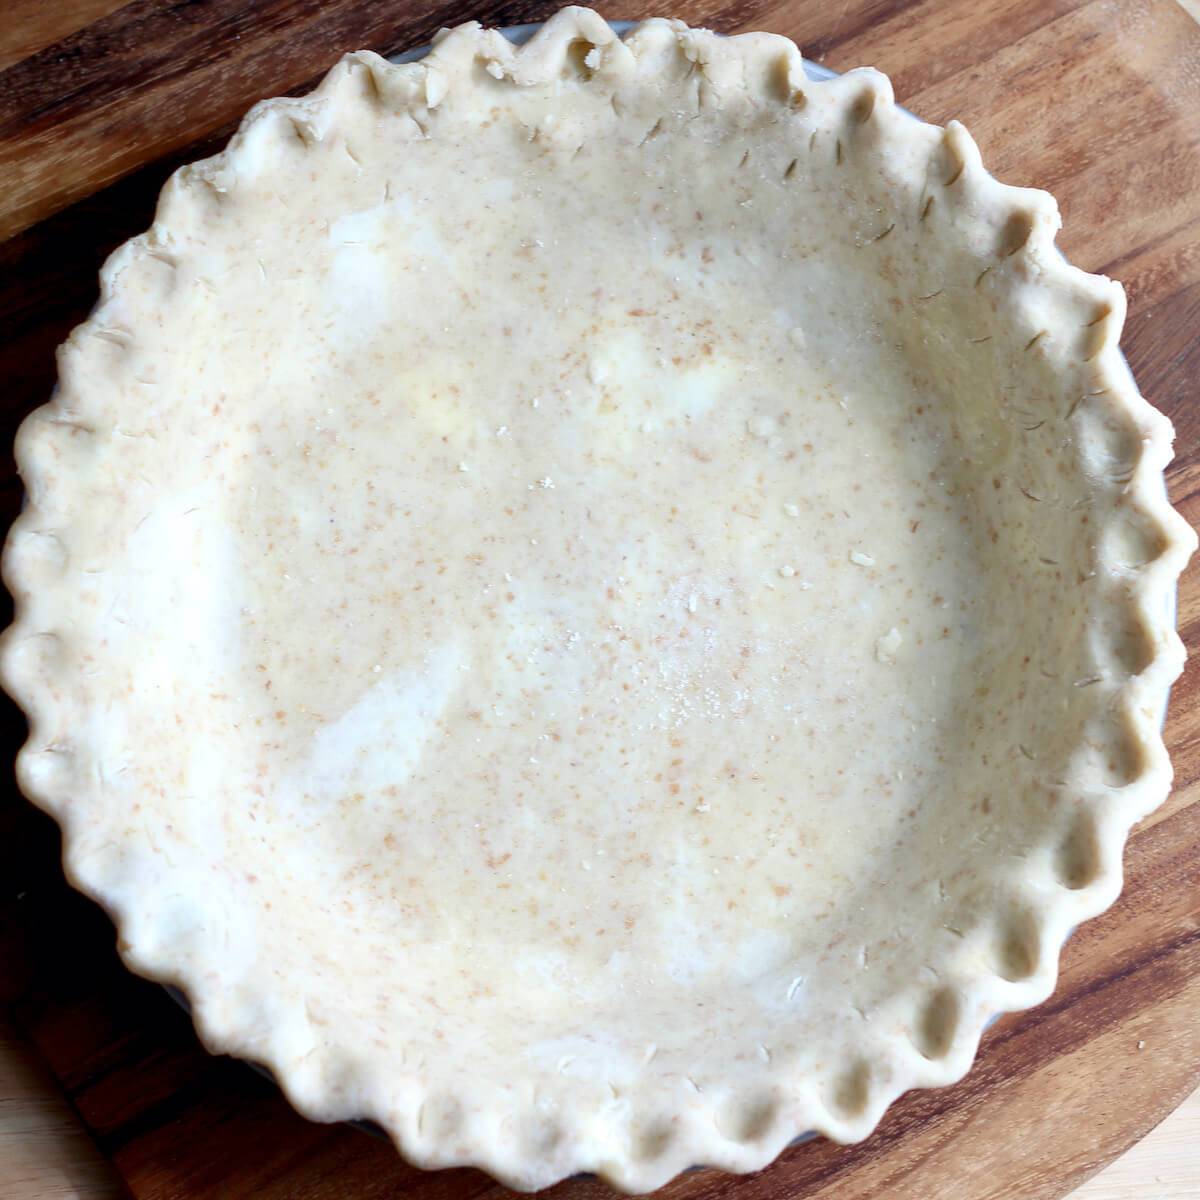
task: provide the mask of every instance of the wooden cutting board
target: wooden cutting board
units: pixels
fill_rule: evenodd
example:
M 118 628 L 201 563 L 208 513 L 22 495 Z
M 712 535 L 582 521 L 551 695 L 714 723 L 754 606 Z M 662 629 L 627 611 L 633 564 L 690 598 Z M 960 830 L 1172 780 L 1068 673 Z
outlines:
M 1145 392 L 1176 421 L 1179 454 L 1169 476 L 1174 500 L 1194 523 L 1200 516 L 1200 408 L 1192 401 L 1200 359 L 1200 28 L 1176 0 L 680 0 L 673 14 L 726 32 L 759 27 L 794 36 L 809 55 L 839 69 L 871 64 L 892 75 L 899 100 L 929 120 L 964 119 L 982 145 L 986 163 L 1005 180 L 1053 190 L 1066 216 L 1062 246 L 1077 264 L 1122 278 L 1131 293 L 1125 348 Z M 427 40 L 439 26 L 472 16 L 500 25 L 543 18 L 556 6 L 533 2 L 419 5 L 408 0 L 7 0 L 0 30 L 0 354 L 0 446 L 9 447 L 18 420 L 51 392 L 54 347 L 94 302 L 98 264 L 115 245 L 150 224 L 155 194 L 174 165 L 209 152 L 255 99 L 306 88 L 345 50 L 367 45 L 388 54 Z M 1119 905 L 1070 941 L 1057 994 L 1036 1012 L 1004 1019 L 988 1034 L 976 1069 L 957 1087 L 905 1097 L 866 1143 L 845 1149 L 820 1140 L 794 1148 L 765 1173 L 742 1179 L 702 1170 L 673 1183 L 669 1195 L 914 1200 L 1057 1199 L 1148 1131 L 1200 1081 L 1200 716 L 1195 669 L 1176 687 L 1167 731 L 1179 779 L 1173 798 L 1138 830 L 1127 853 L 1127 886 Z M 0 912 L 0 974 L 19 1021 L 135 1197 L 371 1198 L 407 1194 L 422 1200 L 463 1200 L 504 1190 L 469 1169 L 423 1175 L 401 1164 L 387 1145 L 348 1127 L 306 1124 L 247 1066 L 203 1054 L 186 1019 L 161 990 L 121 969 L 107 919 L 63 883 L 54 825 L 20 800 L 10 782 L 0 805 L 0 868 L 9 887 Z M 1200 588 L 1195 568 L 1180 588 L 1180 629 L 1194 651 L 1200 647 Z M 0 713 L 0 756 L 8 762 L 24 734 L 20 716 L 8 705 Z M 0 474 L 0 517 L 8 522 L 21 492 L 6 451 Z M 605 1190 L 583 1179 L 555 1189 L 574 1200 Z M 609 18 L 645 15 L 622 4 Z

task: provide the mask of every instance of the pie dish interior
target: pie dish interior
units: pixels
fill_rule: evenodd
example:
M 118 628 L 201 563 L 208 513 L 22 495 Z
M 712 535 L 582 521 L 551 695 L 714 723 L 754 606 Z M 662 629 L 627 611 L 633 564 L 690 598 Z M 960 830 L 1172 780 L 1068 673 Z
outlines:
M 1139 397 L 1116 348 L 1125 307 L 1120 287 L 1060 259 L 1052 198 L 994 182 L 962 127 L 934 128 L 897 112 L 885 77 L 868 70 L 813 84 L 788 40 L 760 33 L 731 39 L 652 20 L 621 40 L 590 10 L 565 9 L 522 49 L 472 24 L 443 35 L 423 62 L 396 67 L 368 52 L 346 56 L 311 97 L 258 105 L 225 152 L 172 177 L 151 228 L 104 267 L 102 303 L 62 348 L 58 394 L 23 425 L 18 451 L 30 502 L 10 536 L 5 566 L 19 616 L 4 645 L 3 678 L 32 719 L 19 767 L 24 790 L 62 822 L 70 876 L 114 914 L 129 965 L 186 989 L 207 1045 L 268 1064 L 298 1109 L 319 1120 L 371 1117 L 420 1165 L 471 1162 L 524 1189 L 588 1169 L 631 1191 L 655 1187 L 693 1162 L 755 1170 L 804 1129 L 857 1140 L 903 1089 L 948 1083 L 967 1070 L 987 1019 L 1046 997 L 1067 931 L 1114 901 L 1128 826 L 1165 797 L 1171 774 L 1159 731 L 1168 686 L 1183 664 L 1168 602 L 1193 537 L 1162 491 L 1170 424 Z

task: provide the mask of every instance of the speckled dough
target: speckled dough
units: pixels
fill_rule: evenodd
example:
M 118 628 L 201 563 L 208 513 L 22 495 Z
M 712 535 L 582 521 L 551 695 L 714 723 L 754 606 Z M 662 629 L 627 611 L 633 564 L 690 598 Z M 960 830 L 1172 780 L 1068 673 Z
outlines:
M 861 1139 L 902 1089 L 948 1083 L 967 1070 L 986 1019 L 1048 995 L 1065 931 L 1113 902 L 1128 826 L 1165 797 L 1171 776 L 1158 725 L 1182 657 L 1168 602 L 1194 538 L 1162 492 L 1170 424 L 1139 397 L 1118 353 L 1122 290 L 1061 260 L 1052 198 L 994 182 L 962 127 L 933 128 L 897 111 L 886 79 L 870 70 L 811 84 L 790 41 L 760 34 L 728 39 L 653 20 L 620 41 L 594 12 L 566 9 L 523 50 L 472 24 L 443 35 L 423 63 L 396 67 L 368 52 L 346 56 L 311 97 L 258 105 L 224 153 L 173 176 L 150 232 L 119 249 L 104 269 L 102 304 L 61 350 L 59 392 L 24 424 L 17 449 L 30 500 L 4 561 L 19 613 L 3 647 L 3 680 L 33 721 L 19 767 L 24 789 L 63 823 L 71 878 L 115 914 L 129 965 L 187 989 L 207 1045 L 268 1064 L 299 1110 L 319 1120 L 373 1117 L 417 1164 L 476 1163 L 521 1189 L 592 1169 L 626 1190 L 652 1189 L 694 1161 L 755 1170 L 803 1129 Z

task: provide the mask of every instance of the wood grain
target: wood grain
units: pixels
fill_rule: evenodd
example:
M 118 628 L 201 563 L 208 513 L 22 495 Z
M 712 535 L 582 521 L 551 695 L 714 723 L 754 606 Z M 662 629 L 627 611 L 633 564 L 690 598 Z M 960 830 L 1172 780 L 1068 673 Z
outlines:
M 835 68 L 874 64 L 893 76 L 899 100 L 931 120 L 965 119 L 1001 177 L 1054 190 L 1067 222 L 1060 242 L 1077 263 L 1124 279 L 1131 299 L 1125 349 L 1145 392 L 1177 422 L 1179 455 L 1169 475 L 1172 494 L 1193 524 L 1200 520 L 1200 338 L 1200 30 L 1176 0 L 732 0 L 684 0 L 675 15 L 726 31 L 755 26 L 786 33 Z M 21 496 L 7 448 L 18 420 L 50 393 L 54 347 L 95 301 L 97 268 L 109 250 L 150 223 L 156 192 L 175 165 L 211 151 L 256 98 L 304 89 L 348 47 L 397 51 L 468 15 L 501 25 L 545 17 L 556 3 L 372 3 L 367 0 L 151 0 L 18 3 L 22 28 L 0 30 L 0 199 L 0 357 L 0 520 L 14 515 Z M 1066 949 L 1059 991 L 1038 1011 L 1004 1019 L 987 1036 L 977 1068 L 955 1088 L 905 1096 L 866 1143 L 849 1149 L 818 1141 L 793 1148 L 772 1169 L 745 1180 L 700 1171 L 669 1186 L 669 1197 L 744 1197 L 1057 1200 L 1144 1134 L 1200 1081 L 1200 710 L 1196 668 L 1177 685 L 1166 731 L 1177 769 L 1177 791 L 1130 841 L 1125 895 L 1110 913 L 1080 930 Z M 502 1190 L 471 1170 L 424 1174 L 402 1165 L 387 1146 L 347 1127 L 306 1124 L 247 1066 L 203 1054 L 186 1019 L 161 991 L 120 968 L 107 919 L 63 883 L 55 826 L 18 799 L 11 783 L 0 809 L 0 864 L 11 887 L 0 925 L 6 992 L 23 1030 L 135 1197 L 417 1197 L 428 1200 L 498 1197 Z M 1193 567 L 1180 586 L 1180 629 L 1191 648 L 1200 647 L 1200 587 Z M 5 706 L 0 719 L 0 752 L 9 762 L 24 733 L 19 714 Z M 554 1190 L 572 1200 L 601 1195 L 601 1185 L 581 1179 Z
M 4 10 L 4 20 L 0 25 L 0 70 L 20 61 L 57 42 L 121 6 L 126 0 L 59 0 L 49 5 L 43 0 L 7 0 Z
M 1200 1091 L 1197 1091 L 1144 1139 L 1099 1174 L 1071 1193 L 1067 1200 L 1145 1200 L 1149 1192 L 1156 1200 L 1195 1200 L 1200 1188 Z
M 8 1020 L 0 1018 L 0 1194 L 7 1200 L 114 1200 L 124 1194 L 119 1179 L 111 1165 L 100 1154 L 46 1070 Z

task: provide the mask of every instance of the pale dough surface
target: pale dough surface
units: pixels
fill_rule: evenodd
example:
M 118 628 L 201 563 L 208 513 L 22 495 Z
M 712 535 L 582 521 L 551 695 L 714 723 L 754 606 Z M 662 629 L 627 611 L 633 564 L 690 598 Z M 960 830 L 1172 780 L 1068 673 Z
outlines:
M 256 109 L 228 155 L 176 177 L 150 236 L 108 267 L 109 300 L 66 348 L 59 410 L 23 436 L 41 522 L 22 543 L 65 559 L 72 602 L 26 612 L 27 642 L 71 659 L 46 709 L 75 707 L 92 802 L 66 810 L 43 776 L 62 759 L 26 751 L 26 782 L 68 825 L 75 876 L 116 911 L 133 965 L 187 986 L 210 1044 L 267 1061 L 301 1109 L 324 1119 L 371 1115 L 419 1162 L 477 1161 L 520 1187 L 595 1168 L 623 1187 L 650 1187 L 695 1160 L 749 1169 L 805 1128 L 863 1137 L 898 1090 L 961 1075 L 988 1015 L 1045 996 L 1065 930 L 1112 900 L 1124 829 L 1163 794 L 1169 773 L 1155 725 L 1179 649 L 1160 612 L 1187 542 L 1153 487 L 1170 435 L 1118 366 L 1119 290 L 1056 259 L 1050 198 L 994 184 L 961 130 L 938 131 L 899 113 L 874 72 L 808 85 L 790 43 L 763 36 L 723 41 L 659 21 L 618 43 L 593 13 L 569 9 L 524 52 L 466 26 L 411 68 L 348 57 L 312 99 Z

